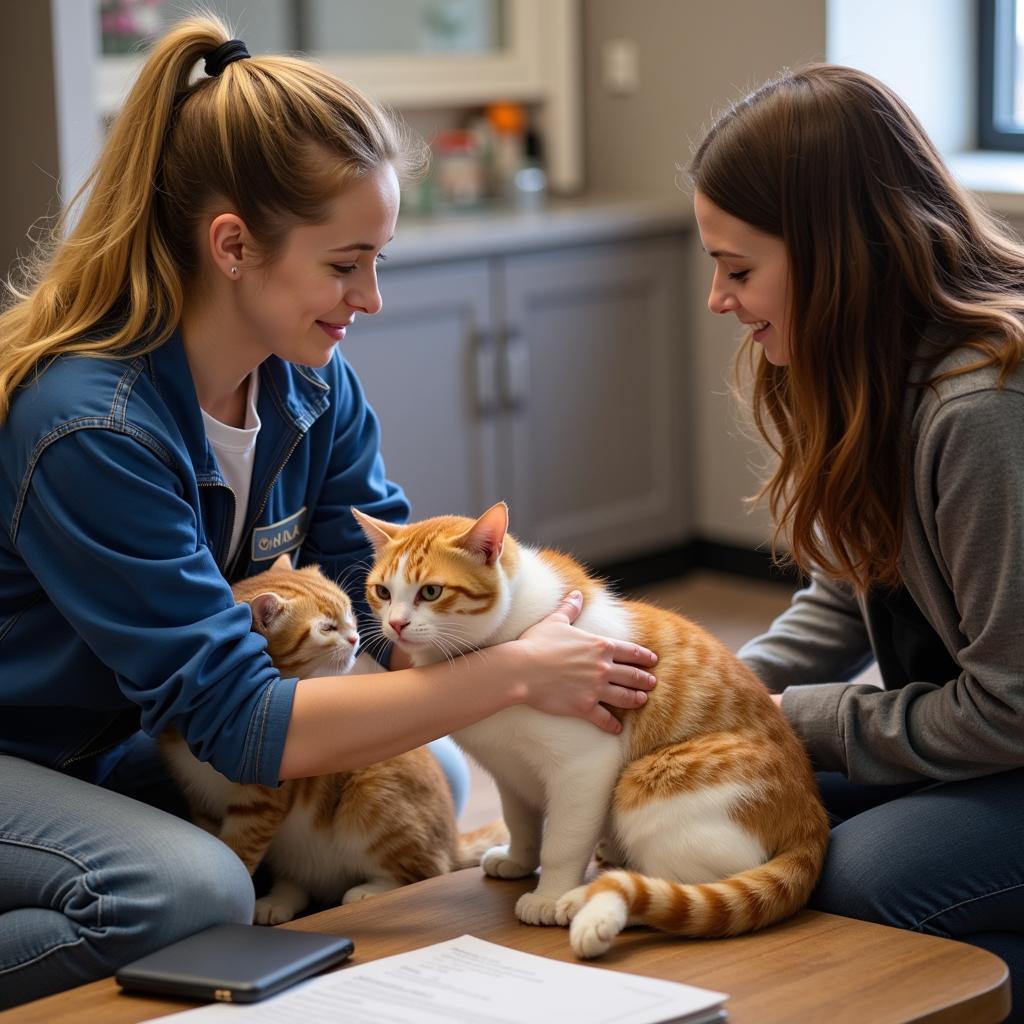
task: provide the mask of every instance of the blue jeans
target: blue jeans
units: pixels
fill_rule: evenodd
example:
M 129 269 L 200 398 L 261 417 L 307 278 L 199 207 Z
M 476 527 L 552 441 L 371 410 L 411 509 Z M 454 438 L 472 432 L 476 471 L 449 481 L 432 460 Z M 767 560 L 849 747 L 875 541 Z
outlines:
M 983 948 L 1003 958 L 1010 970 L 1014 1010 L 1008 1020 L 1024 1022 L 1024 768 L 956 783 L 928 783 L 889 787 L 852 785 L 843 775 L 819 772 L 818 781 L 833 824 L 831 843 L 822 875 L 809 905 L 814 909 L 954 939 Z
M 140 733 L 101 763 L 102 785 L 95 785 L 17 758 L 0 754 L 0 1010 L 112 974 L 123 964 L 214 924 L 253 921 L 254 885 L 241 862 L 224 843 L 179 817 L 186 805 L 167 776 L 152 741 Z M 449 778 L 457 808 L 462 811 L 468 790 L 468 772 L 461 754 L 449 739 L 430 745 Z

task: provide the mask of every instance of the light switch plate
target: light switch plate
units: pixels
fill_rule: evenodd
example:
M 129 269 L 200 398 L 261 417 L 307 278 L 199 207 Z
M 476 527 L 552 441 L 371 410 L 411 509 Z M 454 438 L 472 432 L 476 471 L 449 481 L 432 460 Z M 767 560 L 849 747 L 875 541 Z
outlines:
M 639 88 L 639 64 L 637 44 L 632 39 L 619 38 L 607 40 L 602 47 L 602 69 L 604 85 L 613 95 L 630 95 Z

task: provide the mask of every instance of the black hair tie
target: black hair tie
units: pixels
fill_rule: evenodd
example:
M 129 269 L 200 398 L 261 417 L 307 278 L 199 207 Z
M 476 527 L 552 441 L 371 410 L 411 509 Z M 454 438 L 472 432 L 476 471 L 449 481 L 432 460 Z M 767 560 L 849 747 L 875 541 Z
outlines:
M 215 77 L 220 75 L 226 66 L 238 60 L 251 57 L 244 42 L 238 39 L 231 39 L 221 44 L 205 56 L 204 71 L 208 76 Z

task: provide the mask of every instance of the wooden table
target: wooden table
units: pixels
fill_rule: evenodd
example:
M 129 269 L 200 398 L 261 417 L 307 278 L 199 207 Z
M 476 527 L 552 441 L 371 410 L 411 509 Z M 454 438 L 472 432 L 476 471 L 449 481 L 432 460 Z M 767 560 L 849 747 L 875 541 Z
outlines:
M 623 933 L 609 953 L 594 963 L 603 967 L 684 982 L 728 993 L 729 1024 L 820 1024 L 893 1024 L 903 1022 L 993 1024 L 1005 1018 L 1010 1006 L 1008 971 L 1001 959 L 966 944 L 806 910 L 787 921 L 757 934 L 722 940 L 683 940 L 639 928 Z M 283 927 L 348 935 L 356 942 L 352 963 L 364 962 L 467 934 L 559 960 L 574 960 L 565 929 L 524 926 L 513 917 L 515 898 L 532 885 L 532 880 L 496 881 L 483 877 L 477 868 L 419 883 L 351 906 L 333 909 L 295 921 Z M 122 995 L 113 979 L 106 979 L 0 1014 L 3 1024 L 59 1024 L 82 1021 L 133 1024 L 196 1004 Z

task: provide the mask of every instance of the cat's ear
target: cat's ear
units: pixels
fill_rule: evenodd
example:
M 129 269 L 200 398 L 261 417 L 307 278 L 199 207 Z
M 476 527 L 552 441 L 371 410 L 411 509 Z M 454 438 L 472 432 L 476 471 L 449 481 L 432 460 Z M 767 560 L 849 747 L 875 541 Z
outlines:
M 254 629 L 263 635 L 267 635 L 270 626 L 284 609 L 285 603 L 276 593 L 266 592 L 256 596 L 249 601 L 252 611 Z
M 503 502 L 498 502 L 481 515 L 470 529 L 456 540 L 457 545 L 470 553 L 482 556 L 486 565 L 494 565 L 500 557 L 508 527 L 508 506 Z
M 279 556 L 271 565 L 271 569 L 293 569 L 293 564 L 289 554 L 286 553 Z
M 375 552 L 379 552 L 386 544 L 396 536 L 401 529 L 400 525 L 385 522 L 374 518 L 353 507 L 351 511 L 360 525 L 365 535 L 372 545 Z

